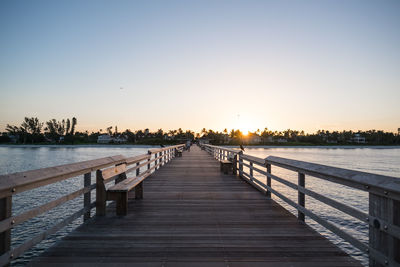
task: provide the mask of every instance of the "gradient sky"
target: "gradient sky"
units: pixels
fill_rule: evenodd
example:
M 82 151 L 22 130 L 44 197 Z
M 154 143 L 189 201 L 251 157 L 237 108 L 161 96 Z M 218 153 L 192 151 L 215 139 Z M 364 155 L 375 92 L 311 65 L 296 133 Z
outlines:
M 1 0 L 0 6 L 0 130 L 4 130 L 6 123 L 19 125 L 25 116 L 37 116 L 42 120 L 78 117 L 78 129 L 98 130 L 117 125 L 119 129 L 190 129 L 198 131 L 204 127 L 219 130 L 227 128 L 283 130 L 289 128 L 313 132 L 319 129 L 337 130 L 350 129 L 355 130 L 380 129 L 397 132 L 400 122 L 400 1 L 222 1 L 37 1 L 13 1 Z

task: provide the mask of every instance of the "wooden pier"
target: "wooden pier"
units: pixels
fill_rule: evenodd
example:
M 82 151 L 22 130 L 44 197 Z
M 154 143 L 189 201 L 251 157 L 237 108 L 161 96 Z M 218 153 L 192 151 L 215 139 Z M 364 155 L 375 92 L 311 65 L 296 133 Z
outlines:
M 251 185 L 234 175 L 225 175 L 219 171 L 219 163 L 204 151 L 197 147 L 192 147 L 190 152 L 184 152 L 183 157 L 177 158 L 144 181 L 144 198 L 137 201 L 132 193 L 129 202 L 128 216 L 116 216 L 111 204 L 106 217 L 95 217 L 67 236 L 60 242 L 32 261 L 32 266 L 52 265 L 62 263 L 68 265 L 116 266 L 120 265 L 139 266 L 361 266 L 357 262 L 283 208 L 263 194 L 255 190 Z
M 248 155 L 239 150 L 210 145 L 192 146 L 191 151 L 183 151 L 184 144 L 162 148 L 150 149 L 147 154 L 127 158 L 121 155 L 0 176 L 0 265 L 5 266 L 36 245 L 78 218 L 83 217 L 84 223 L 42 254 L 30 261 L 31 266 L 248 266 L 361 266 L 358 262 L 308 226 L 304 217 L 309 218 L 344 240 L 369 257 L 369 267 L 400 266 L 400 179 L 391 177 L 270 156 L 264 159 Z M 12 200 L 14 195 L 72 178 L 78 179 L 83 174 L 83 188 L 20 213 L 12 212 Z M 78 197 L 82 197 L 83 207 L 48 227 L 18 246 L 12 246 L 11 229 Z M 307 188 L 307 175 L 369 193 L 369 211 L 365 212 L 345 203 L 342 199 L 333 199 Z M 308 209 L 305 195 L 369 225 L 369 238 L 368 245 L 343 229 Z M 298 184 L 274 174 L 272 167 L 295 171 L 298 175 Z M 272 181 L 282 184 L 298 192 L 298 197 L 295 201 L 276 189 Z M 272 194 L 298 210 L 296 217 L 270 198 Z M 95 184 L 92 178 L 92 173 L 96 173 Z M 90 211 L 95 208 L 95 216 Z

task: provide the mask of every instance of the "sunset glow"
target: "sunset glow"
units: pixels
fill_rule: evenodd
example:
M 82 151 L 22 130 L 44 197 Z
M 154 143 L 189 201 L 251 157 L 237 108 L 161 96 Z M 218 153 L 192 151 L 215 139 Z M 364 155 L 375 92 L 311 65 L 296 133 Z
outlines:
M 78 120 L 77 130 L 95 131 L 116 125 L 121 129 L 188 129 L 198 132 L 203 128 L 219 130 L 239 128 L 243 133 L 266 128 L 280 131 L 291 128 L 313 133 L 319 129 L 336 130 L 361 130 L 378 129 L 394 132 L 400 127 L 400 91 L 398 86 L 400 82 L 400 15 L 400 3 L 395 1 L 382 4 L 377 1 L 351 1 L 340 3 L 333 1 L 293 1 L 289 3 L 278 1 L 221 1 L 124 1 L 118 4 L 108 1 L 91 2 L 81 1 L 27 1 L 20 5 L 12 1 L 0 1 L 0 24 L 2 28 L 2 44 L 0 50 L 0 131 L 4 131 L 6 124 L 17 124 L 25 117 L 39 117 L 44 121 L 76 116 Z

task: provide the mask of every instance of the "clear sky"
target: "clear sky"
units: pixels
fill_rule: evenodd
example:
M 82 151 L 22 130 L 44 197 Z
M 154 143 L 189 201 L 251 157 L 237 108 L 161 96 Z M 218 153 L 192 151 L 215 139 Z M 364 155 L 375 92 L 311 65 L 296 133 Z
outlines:
M 0 6 L 0 132 L 7 123 L 19 125 L 25 116 L 33 116 L 43 120 L 77 117 L 79 129 L 99 130 L 117 124 L 119 129 L 190 129 L 198 131 L 204 127 L 219 130 L 227 128 L 284 130 L 288 128 L 313 132 L 319 129 L 337 130 L 350 129 L 354 130 L 379 129 L 396 132 L 400 125 L 400 1 L 226 1 L 222 0 L 208 1 L 90 1 L 15 1 L 1 0 Z

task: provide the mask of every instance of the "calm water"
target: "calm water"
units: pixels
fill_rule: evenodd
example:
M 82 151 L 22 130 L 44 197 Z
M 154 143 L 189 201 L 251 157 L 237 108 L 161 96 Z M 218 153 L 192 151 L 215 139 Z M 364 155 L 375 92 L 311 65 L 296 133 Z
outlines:
M 284 157 L 339 167 L 393 176 L 400 177 L 400 148 L 308 148 L 246 148 L 245 153 L 263 158 L 269 155 Z M 132 156 L 146 153 L 149 147 L 117 146 L 75 147 L 12 147 L 0 146 L 0 174 L 10 173 L 53 166 L 121 154 L 125 156 Z M 49 212 L 15 227 L 12 231 L 12 246 L 15 247 L 55 224 L 83 207 L 83 198 L 81 197 L 54 209 Z M 27 192 L 16 195 L 13 199 L 13 214 L 15 215 L 82 188 L 83 184 L 82 176 Z M 336 185 L 310 177 L 306 177 L 306 186 L 311 189 L 330 197 L 337 199 L 367 212 L 367 194 L 342 186 Z M 322 217 L 334 223 L 367 243 L 368 239 L 367 233 L 368 229 L 367 225 L 315 201 L 311 198 L 306 197 L 306 206 Z M 47 240 L 41 243 L 15 261 L 12 265 L 23 265 L 32 257 L 39 254 L 60 238 L 82 223 L 82 219 L 78 219 L 71 224 Z M 367 260 L 362 254 L 345 242 L 326 231 L 311 220 L 306 220 L 310 225 L 343 249 L 366 264 Z M 292 172 L 273 167 L 272 172 L 277 175 L 297 183 L 297 174 Z M 297 192 L 275 182 L 272 182 L 272 186 L 292 199 L 297 201 Z M 277 199 L 277 201 L 296 214 L 294 209 Z M 266 182 L 263 176 L 258 178 Z M 92 184 L 96 180 L 92 176 Z M 93 191 L 92 201 L 95 200 Z
M 0 174 L 4 174 L 47 167 L 88 160 L 115 155 L 133 156 L 146 153 L 150 147 L 140 147 L 126 146 L 122 147 L 108 146 L 82 147 L 61 147 L 57 146 L 39 147 L 8 147 L 0 146 Z M 31 238 L 35 235 L 49 228 L 80 209 L 83 208 L 83 196 L 68 202 L 42 215 L 17 226 L 12 230 L 12 247 L 18 246 Z M 17 195 L 13 197 L 13 215 L 18 214 L 80 189 L 83 187 L 83 176 L 77 177 L 29 191 Z M 26 264 L 30 258 L 39 254 L 66 234 L 70 232 L 82 223 L 82 218 L 79 218 L 69 225 L 46 240 L 42 242 L 13 262 L 13 266 L 22 266 Z M 95 183 L 95 174 L 92 172 L 92 183 Z M 94 190 L 92 193 L 92 202 L 96 199 Z
M 299 148 L 246 148 L 245 153 L 262 158 L 272 155 L 282 157 L 327 165 L 343 168 L 385 175 L 397 177 L 400 177 L 400 148 L 396 147 L 353 148 L 345 147 L 325 148 L 327 147 L 301 147 Z M 305 183 L 307 188 L 319 193 L 323 195 L 359 209 L 368 213 L 368 194 L 348 187 L 339 185 L 306 175 Z M 368 244 L 368 225 L 341 212 L 313 199 L 313 198 L 306 196 L 306 207 L 323 218 L 333 223 L 364 242 Z M 366 256 L 359 251 L 312 220 L 306 217 L 306 222 L 319 232 L 352 256 L 361 261 L 364 265 L 368 266 L 368 260 Z M 295 172 L 272 166 L 272 173 L 280 177 L 297 184 L 297 173 Z M 297 203 L 297 191 L 272 180 L 272 187 L 283 193 Z M 275 200 L 291 212 L 297 215 L 297 210 L 278 198 L 273 196 Z M 258 179 L 265 183 L 266 181 L 265 177 L 259 175 Z

